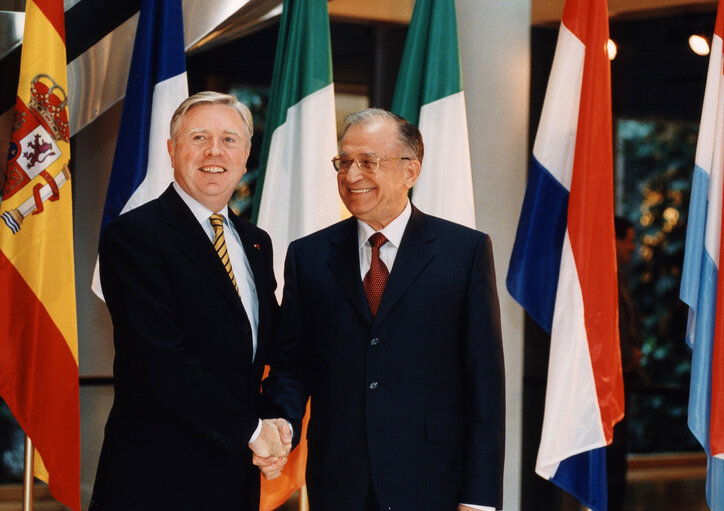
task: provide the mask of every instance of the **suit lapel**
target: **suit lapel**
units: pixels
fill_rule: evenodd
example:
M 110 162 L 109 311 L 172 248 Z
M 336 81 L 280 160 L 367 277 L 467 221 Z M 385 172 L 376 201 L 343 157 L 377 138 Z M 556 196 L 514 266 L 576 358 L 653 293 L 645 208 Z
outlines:
M 198 269 L 200 273 L 210 280 L 219 290 L 222 295 L 236 308 L 245 313 L 239 297 L 209 239 L 202 227 L 175 191 L 171 186 L 159 197 L 163 219 L 170 229 L 170 236 L 179 249 L 179 253 L 184 255 L 190 259 Z
M 339 236 L 331 240 L 329 264 L 331 270 L 350 302 L 362 315 L 368 323 L 372 324 L 372 318 L 361 281 L 360 274 L 359 249 L 357 231 L 357 220 L 353 217 L 344 222 L 341 227 Z
M 266 347 L 264 342 L 268 336 L 265 333 L 271 320 L 269 316 L 270 309 L 265 305 L 269 299 L 276 300 L 276 298 L 267 296 L 272 291 L 265 279 L 266 275 L 265 271 L 262 251 L 263 247 L 262 240 L 258 238 L 257 233 L 252 229 L 250 224 L 237 217 L 233 212 L 229 211 L 228 216 L 234 224 L 242 243 L 243 248 L 251 269 L 257 295 L 258 303 L 259 319 L 257 341 L 258 341 L 257 352 L 255 359 L 255 364 L 265 358 L 263 352 Z
M 435 237 L 434 233 L 426 227 L 426 216 L 413 206 L 412 214 L 406 228 L 396 256 L 392 271 L 389 276 L 379 309 L 375 317 L 375 322 L 381 322 L 397 302 L 404 294 L 412 283 L 423 270 L 434 256 L 433 250 Z

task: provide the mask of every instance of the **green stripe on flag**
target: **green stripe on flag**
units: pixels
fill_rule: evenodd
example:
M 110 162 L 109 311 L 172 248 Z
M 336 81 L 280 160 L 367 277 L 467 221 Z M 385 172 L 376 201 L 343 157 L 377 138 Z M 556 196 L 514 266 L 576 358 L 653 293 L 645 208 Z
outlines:
M 260 167 L 256 185 L 252 221 L 256 223 L 258 217 L 270 147 L 274 131 L 286 121 L 287 111 L 305 97 L 323 88 L 332 83 L 331 50 L 327 0 L 284 0 L 276 51 L 270 95 L 270 99 L 260 157 Z
M 391 110 L 417 126 L 419 119 L 419 114 L 421 106 L 461 91 L 462 85 L 454 0 L 416 0 L 398 76 Z

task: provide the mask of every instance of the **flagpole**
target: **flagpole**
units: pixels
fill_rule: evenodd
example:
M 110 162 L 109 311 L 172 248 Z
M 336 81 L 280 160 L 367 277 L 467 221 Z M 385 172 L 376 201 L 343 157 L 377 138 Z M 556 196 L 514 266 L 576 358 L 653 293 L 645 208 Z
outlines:
M 33 507 L 33 485 L 34 481 L 33 476 L 33 470 L 34 448 L 31 440 L 26 434 L 25 439 L 24 475 L 23 476 L 23 504 L 22 511 L 32 511 Z
M 299 511 L 309 511 L 309 506 L 307 488 L 306 484 L 300 488 Z

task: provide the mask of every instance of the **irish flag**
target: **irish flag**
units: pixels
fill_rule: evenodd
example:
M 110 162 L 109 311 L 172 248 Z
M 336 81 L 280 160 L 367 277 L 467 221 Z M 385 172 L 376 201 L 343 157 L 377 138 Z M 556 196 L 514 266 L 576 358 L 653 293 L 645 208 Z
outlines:
M 260 171 L 255 200 L 256 223 L 270 234 L 274 248 L 274 269 L 278 284 L 277 295 L 280 299 L 283 288 L 283 265 L 289 242 L 341 220 L 341 209 L 335 174 L 331 160 L 337 152 L 335 114 L 328 12 L 326 0 L 285 0 L 276 51 L 269 106 L 260 160 Z M 260 511 L 275 510 L 297 489 L 303 486 L 307 454 L 304 430 L 300 444 L 292 453 L 282 475 L 272 481 L 262 480 Z
M 284 0 L 270 93 L 270 100 L 260 158 L 260 172 L 256 189 L 254 215 L 257 225 L 267 231 L 272 238 L 274 249 L 274 268 L 278 284 L 277 297 L 281 299 L 283 284 L 283 268 L 287 247 L 291 241 L 327 226 L 341 219 L 341 208 L 337 188 L 335 171 L 330 161 L 337 153 L 334 93 L 333 89 L 329 21 L 326 1 L 319 0 L 299 1 Z
M 690 429 L 708 455 L 708 468 L 706 494 L 710 508 L 715 511 L 724 511 L 724 283 L 720 279 L 722 244 L 722 226 L 724 183 L 724 57 L 723 43 L 724 35 L 724 0 L 720 0 L 713 37 L 692 182 L 685 255 L 680 297 L 690 307 L 686 341 L 693 350 L 691 374 L 688 423 Z
M 454 0 L 417 0 L 409 28 L 391 110 L 418 126 L 423 136 L 425 151 L 421 173 L 412 191 L 412 202 L 425 212 L 475 229 L 475 211 L 465 103 L 461 74 Z
M 605 446 L 611 442 L 613 425 L 622 418 L 624 401 L 618 327 L 618 298 L 614 227 L 612 126 L 610 68 L 607 51 L 608 17 L 606 0 L 566 0 L 556 50 L 532 155 L 527 188 L 507 279 L 508 290 L 538 324 L 551 334 L 551 342 L 543 428 L 535 471 L 574 496 L 594 511 L 606 511 L 607 492 Z
M 0 394 L 35 447 L 34 475 L 48 484 L 51 492 L 58 500 L 74 510 L 80 510 L 80 431 L 78 365 L 70 159 L 64 19 L 63 0 L 28 0 L 13 129 L 0 208 L 0 377 Z

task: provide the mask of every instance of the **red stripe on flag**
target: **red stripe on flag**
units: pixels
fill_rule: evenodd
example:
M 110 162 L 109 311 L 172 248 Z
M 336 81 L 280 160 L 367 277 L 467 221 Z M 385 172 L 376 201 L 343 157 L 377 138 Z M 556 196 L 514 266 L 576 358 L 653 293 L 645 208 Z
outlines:
M 618 326 L 618 295 L 613 216 L 613 161 L 610 68 L 606 47 L 609 35 L 606 0 L 567 0 L 564 15 L 564 24 L 585 44 L 586 50 L 568 215 L 568 228 L 583 298 L 585 323 L 597 394 L 606 441 L 611 441 L 613 425 L 622 418 L 624 401 Z
M 724 39 L 724 0 L 719 0 L 715 25 L 714 34 L 719 36 L 720 38 Z
M 33 2 L 45 16 L 54 27 L 60 36 L 65 45 L 64 14 L 64 7 L 63 0 L 28 0 L 28 2 Z M 26 6 L 26 12 L 28 10 Z
M 715 324 L 712 354 L 711 395 L 710 427 L 709 431 L 710 451 L 712 456 L 724 454 L 724 403 L 721 402 L 724 398 L 724 270 L 721 264 L 723 258 L 720 254 L 724 254 L 724 236 L 720 236 L 720 248 L 719 275 L 717 285 Z M 724 9 L 719 9 L 717 17 L 717 25 L 719 25 Z
M 78 366 L 63 336 L 42 304 L 6 256 L 0 252 L 0 324 L 0 393 L 24 431 L 32 440 L 36 449 L 43 459 L 50 477 L 49 486 L 51 493 L 60 501 L 73 509 L 80 509 L 80 430 L 78 376 Z

